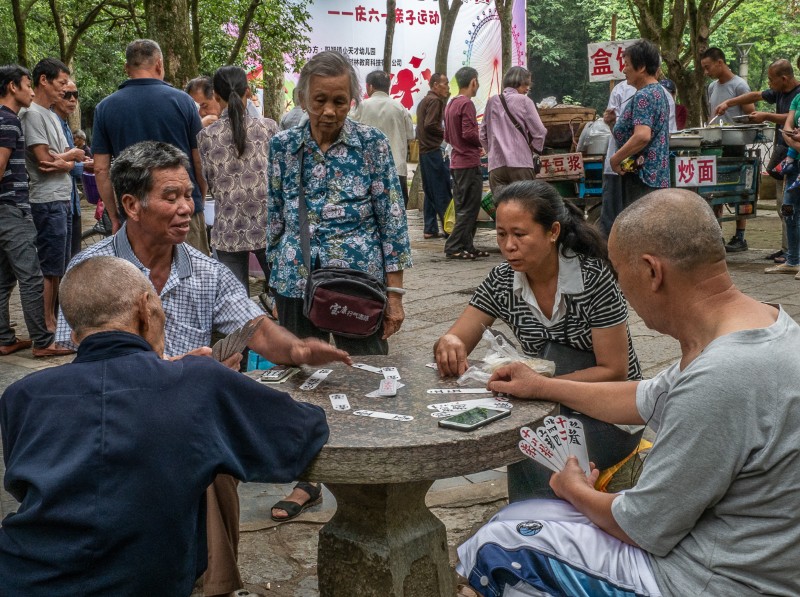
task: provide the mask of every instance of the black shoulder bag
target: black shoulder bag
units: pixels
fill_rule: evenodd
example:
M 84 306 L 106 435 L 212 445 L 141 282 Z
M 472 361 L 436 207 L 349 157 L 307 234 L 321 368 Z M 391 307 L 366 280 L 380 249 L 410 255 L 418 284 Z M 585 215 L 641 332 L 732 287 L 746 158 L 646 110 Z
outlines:
M 319 330 L 350 338 L 366 338 L 377 332 L 382 324 L 387 301 L 385 283 L 363 271 L 347 268 L 319 267 L 319 257 L 315 260 L 318 267 L 313 270 L 311 264 L 310 233 L 303 181 L 304 159 L 304 145 L 300 147 L 298 215 L 303 262 L 309 272 L 305 291 L 303 313 Z
M 531 135 L 517 120 L 510 111 L 503 93 L 502 90 L 498 95 L 505 112 L 514 127 L 522 134 L 525 139 L 527 144 L 530 148 L 533 160 L 533 169 L 535 174 L 538 175 L 541 169 L 541 162 L 539 154 L 533 149 Z

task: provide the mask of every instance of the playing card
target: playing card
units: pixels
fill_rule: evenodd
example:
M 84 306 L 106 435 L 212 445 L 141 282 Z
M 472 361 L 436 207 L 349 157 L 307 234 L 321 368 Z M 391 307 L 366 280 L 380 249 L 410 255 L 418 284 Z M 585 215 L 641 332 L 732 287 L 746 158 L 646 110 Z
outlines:
M 365 397 L 371 398 L 388 397 L 385 395 L 380 393 L 380 388 L 373 391 L 366 394 L 365 393 Z M 406 386 L 401 382 L 394 380 L 396 383 L 396 391 Z
M 373 373 L 382 374 L 381 368 L 361 363 L 353 363 L 352 367 Z
M 381 371 L 384 376 L 384 378 L 388 378 L 398 380 L 402 379 L 396 367 L 381 367 Z
M 301 390 L 311 390 L 316 388 L 321 382 L 325 380 L 332 370 L 328 369 L 320 369 L 310 376 L 300 387 Z
M 434 388 L 426 390 L 428 394 L 490 394 L 493 392 L 484 388 Z
M 427 362 L 426 367 L 436 370 L 438 370 L 438 366 L 436 362 L 431 362 L 433 363 L 428 363 Z
M 558 451 L 554 441 L 544 426 L 541 426 L 536 429 L 534 438 L 529 439 L 527 440 L 539 449 L 539 445 L 546 447 L 549 453 L 551 460 L 555 463 L 559 470 L 563 469 L 565 462 Z M 539 440 L 535 444 L 533 439 Z
M 530 428 L 524 427 L 519 431 L 523 441 L 530 445 L 531 448 L 543 459 L 549 462 L 553 469 L 557 472 L 563 469 L 563 463 L 557 453 L 548 446 L 547 443 L 537 438 L 535 433 L 531 432 Z M 526 430 L 529 437 L 526 438 Z
M 567 445 L 569 450 L 569 454 L 576 457 L 581 467 L 588 476 L 591 472 L 589 464 L 589 460 L 583 425 L 580 420 L 570 418 L 568 421 L 568 438 Z
M 386 378 L 381 381 L 380 386 L 378 392 L 381 396 L 385 396 L 389 397 L 397 395 L 397 380 L 393 378 Z
M 544 418 L 544 427 L 553 439 L 555 448 L 565 463 L 569 455 L 569 451 L 567 447 L 567 418 L 559 416 L 557 417 L 549 416 Z
M 493 398 L 482 398 L 478 399 L 458 401 L 426 405 L 428 409 L 443 412 L 450 412 L 466 410 L 470 408 L 481 407 L 496 408 L 511 409 L 513 405 L 509 402 L 504 401 Z
M 353 415 L 399 421 L 409 421 L 413 420 L 413 416 L 382 412 L 378 411 L 362 410 L 353 411 Z
M 559 469 L 547 458 L 538 453 L 534 447 L 528 442 L 523 439 L 520 440 L 518 445 L 520 450 L 527 456 L 533 460 L 543 465 L 554 472 L 559 472 Z
M 350 410 L 350 405 L 348 400 L 346 394 L 330 394 L 329 396 L 333 409 L 337 411 L 345 411 Z
M 246 348 L 249 341 L 264 319 L 260 317 L 250 321 L 240 328 L 214 344 L 212 348 L 212 355 L 215 360 L 221 362 L 226 360 L 235 354 L 240 353 Z

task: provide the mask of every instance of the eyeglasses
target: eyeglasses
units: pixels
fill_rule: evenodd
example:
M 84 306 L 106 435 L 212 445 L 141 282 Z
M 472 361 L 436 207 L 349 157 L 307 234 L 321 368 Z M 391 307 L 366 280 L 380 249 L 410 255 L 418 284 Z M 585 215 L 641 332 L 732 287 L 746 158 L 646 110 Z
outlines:
M 77 91 L 67 91 L 63 93 L 63 98 L 67 100 L 73 99 L 78 100 L 79 96 L 79 92 Z

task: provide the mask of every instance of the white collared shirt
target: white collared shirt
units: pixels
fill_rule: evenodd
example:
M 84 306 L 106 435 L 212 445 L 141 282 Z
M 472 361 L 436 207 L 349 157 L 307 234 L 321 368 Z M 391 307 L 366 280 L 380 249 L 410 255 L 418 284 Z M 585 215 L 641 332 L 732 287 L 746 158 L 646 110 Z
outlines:
M 529 305 L 534 316 L 546 327 L 550 327 L 563 319 L 567 311 L 566 295 L 572 295 L 579 294 L 584 292 L 583 276 L 581 270 L 580 261 L 576 255 L 570 252 L 567 258 L 559 250 L 558 255 L 558 276 L 553 313 L 549 319 L 542 311 L 524 273 L 514 271 L 513 291 L 515 295 Z

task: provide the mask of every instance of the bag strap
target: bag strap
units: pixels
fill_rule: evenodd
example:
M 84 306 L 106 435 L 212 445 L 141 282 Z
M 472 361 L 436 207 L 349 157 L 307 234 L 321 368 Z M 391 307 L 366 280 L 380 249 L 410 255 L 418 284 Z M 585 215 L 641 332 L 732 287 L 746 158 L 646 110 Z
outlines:
M 498 95 L 499 98 L 506 114 L 509 118 L 513 126 L 522 134 L 531 150 L 534 151 L 531 146 L 532 146 L 532 140 L 528 132 L 518 121 L 513 115 L 509 109 L 506 100 L 502 91 Z

